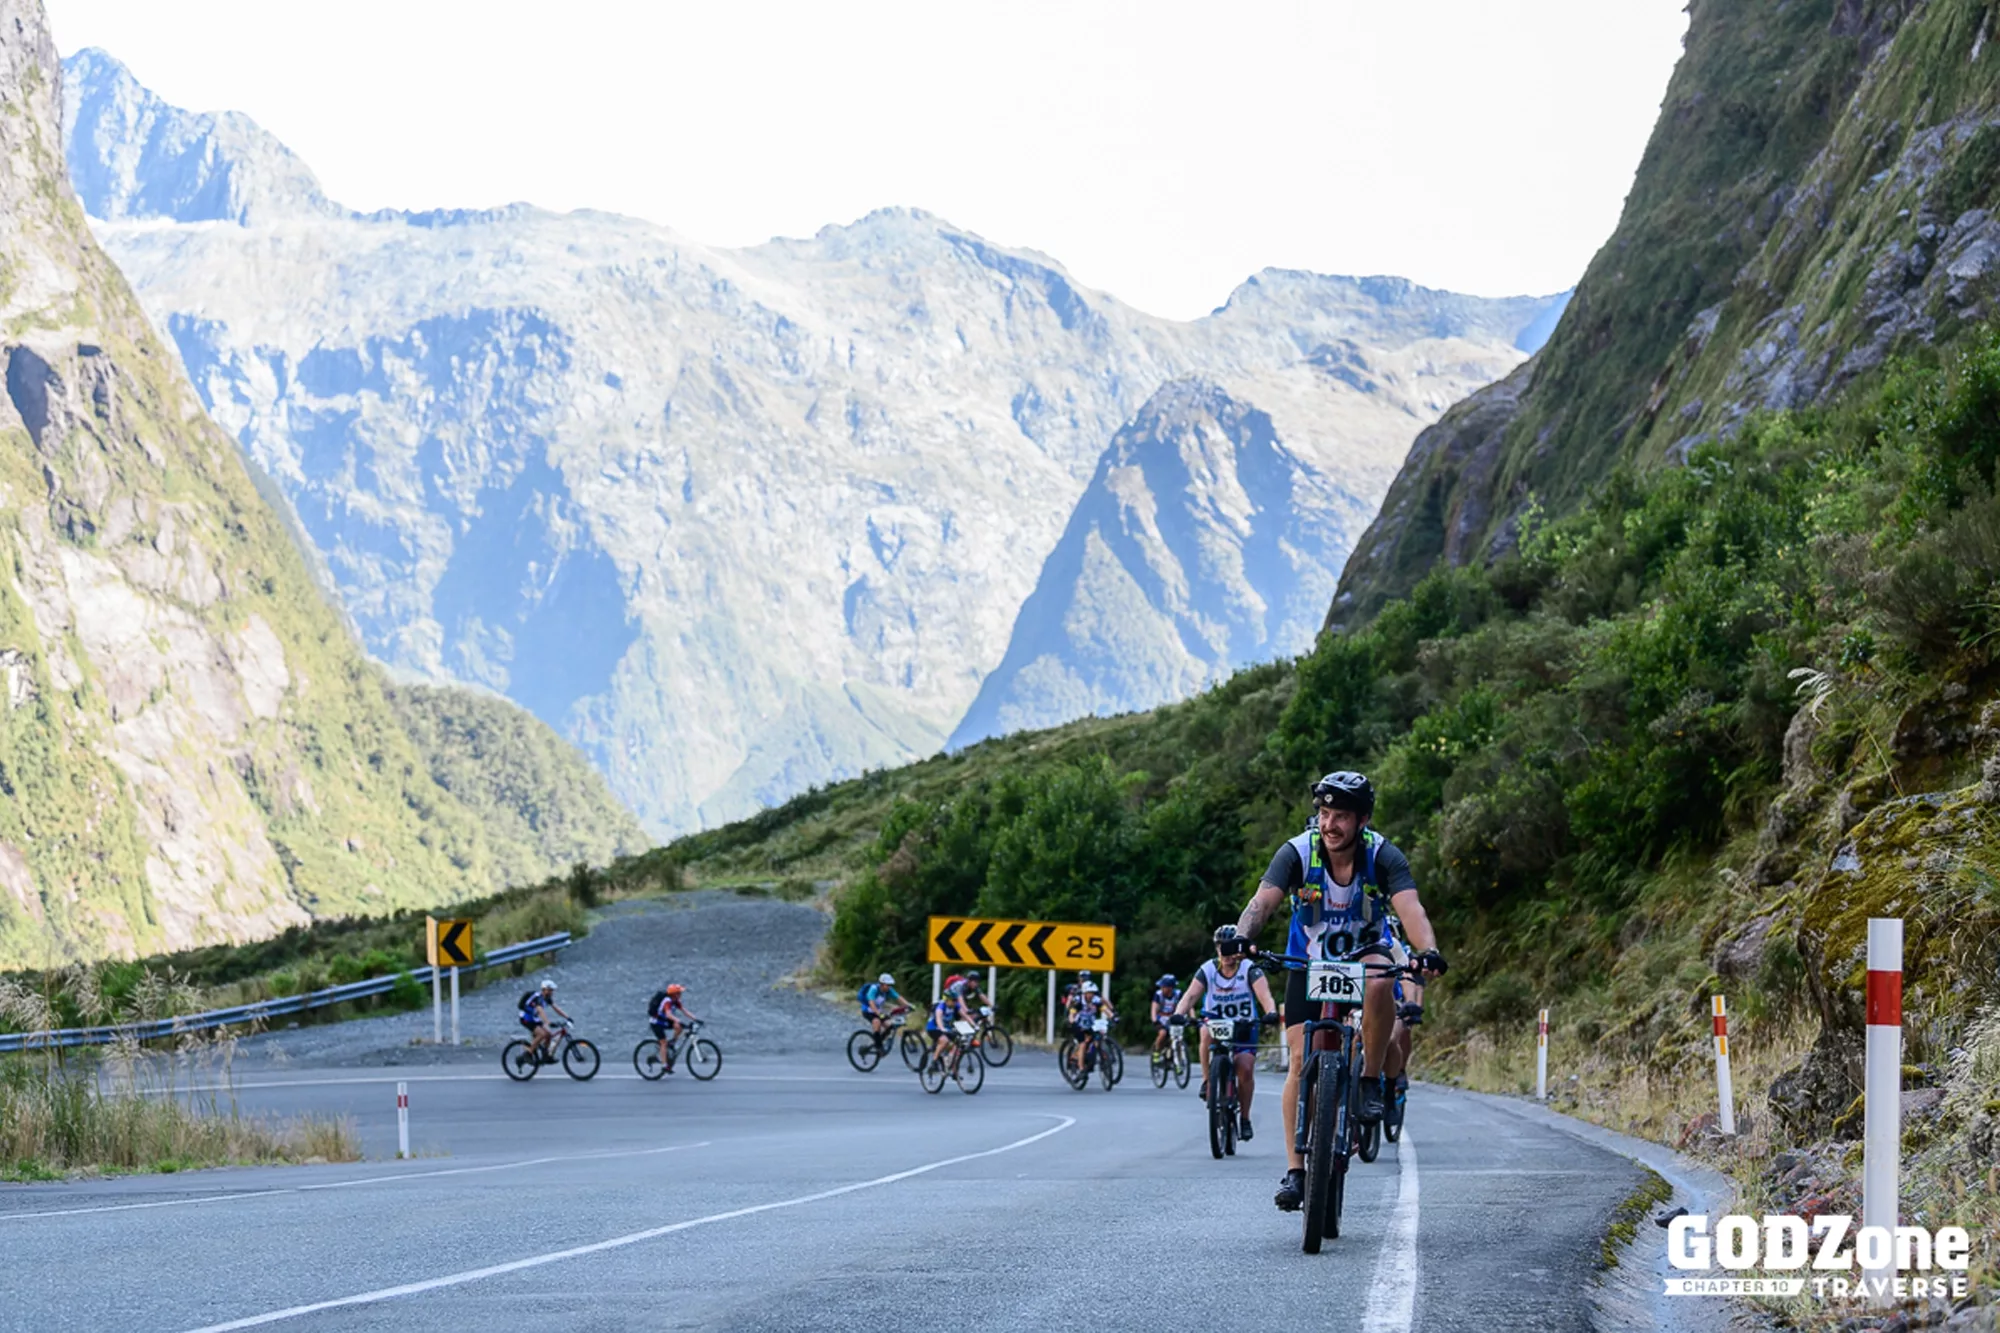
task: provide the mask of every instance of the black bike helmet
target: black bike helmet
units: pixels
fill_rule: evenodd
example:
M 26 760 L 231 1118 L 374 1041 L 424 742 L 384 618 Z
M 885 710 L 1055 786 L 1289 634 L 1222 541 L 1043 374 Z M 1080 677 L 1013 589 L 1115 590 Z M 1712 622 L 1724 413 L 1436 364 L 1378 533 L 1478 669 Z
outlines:
M 1173 986 L 1177 984 L 1177 977 L 1173 974 L 1163 974 L 1155 985 L 1162 986 Z
M 1329 773 L 1312 786 L 1312 795 L 1315 807 L 1351 810 L 1359 813 L 1365 818 L 1372 817 L 1375 804 L 1375 791 L 1369 779 L 1362 773 L 1346 770 Z
M 1239 937 L 1236 925 L 1227 924 L 1216 929 L 1212 938 L 1219 954 L 1238 954 L 1246 951 L 1249 942 Z

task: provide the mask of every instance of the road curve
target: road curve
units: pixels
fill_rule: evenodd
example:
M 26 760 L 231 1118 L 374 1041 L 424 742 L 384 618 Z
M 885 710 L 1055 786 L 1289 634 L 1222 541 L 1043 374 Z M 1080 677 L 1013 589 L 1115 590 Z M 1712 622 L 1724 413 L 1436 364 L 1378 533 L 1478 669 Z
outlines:
M 1270 1204 L 1282 1163 L 1274 1100 L 1260 1108 L 1258 1137 L 1230 1161 L 1210 1158 L 1195 1094 L 1128 1081 L 1115 1091 L 1070 1092 L 1041 1054 L 1024 1050 L 977 1095 L 925 1095 L 900 1067 L 860 1076 L 837 1058 L 733 1060 L 714 1083 L 642 1083 L 611 1059 L 590 1085 L 550 1075 L 516 1086 L 488 1066 L 409 1071 L 415 1161 L 393 1161 L 395 1071 L 297 1068 L 241 1079 L 236 1095 L 247 1110 L 352 1114 L 370 1161 L 336 1166 L 244 1169 L 0 1189 L 0 1239 L 10 1262 L 3 1328 L 574 1329 L 888 1330 L 923 1327 L 1149 1329 L 1210 1318 L 1232 1301 L 1260 1326 L 1401 1330 L 1584 1330 L 1606 1216 L 1639 1180 L 1626 1159 L 1473 1098 L 1425 1087 L 1412 1100 L 1408 1142 L 1352 1176 L 1343 1236 L 1317 1257 L 1300 1253 L 1298 1221 Z

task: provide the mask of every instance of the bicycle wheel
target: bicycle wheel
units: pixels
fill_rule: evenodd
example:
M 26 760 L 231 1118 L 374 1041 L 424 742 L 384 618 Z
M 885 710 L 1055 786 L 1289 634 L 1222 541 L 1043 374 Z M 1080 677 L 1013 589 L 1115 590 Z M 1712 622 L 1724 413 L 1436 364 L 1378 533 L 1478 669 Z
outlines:
M 1382 1130 L 1384 1138 L 1391 1143 L 1396 1143 L 1400 1139 L 1406 1108 L 1405 1094 L 1396 1093 L 1392 1085 L 1390 1092 L 1390 1100 L 1386 1107 Z
M 948 1076 L 946 1069 L 942 1061 L 927 1057 L 919 1072 L 920 1084 L 927 1093 L 935 1094 L 939 1092 Z
M 1088 1083 L 1088 1073 L 1074 1063 L 1075 1043 L 1074 1039 L 1066 1039 L 1058 1052 L 1058 1069 L 1065 1081 L 1075 1090 L 1082 1090 Z
M 1358 1138 L 1357 1145 L 1357 1154 L 1364 1163 L 1373 1163 L 1378 1157 L 1382 1139 L 1383 1123 L 1380 1119 L 1373 1122 L 1357 1121 Z
M 532 1078 L 539 1067 L 539 1063 L 535 1058 L 530 1043 L 518 1039 L 509 1043 L 503 1050 L 501 1060 L 504 1070 L 510 1078 L 516 1081 L 525 1081 Z
M 1329 1052 L 1315 1055 L 1319 1075 L 1315 1079 L 1306 1168 L 1303 1247 L 1304 1253 L 1319 1254 L 1324 1237 L 1337 1237 L 1339 1201 L 1335 1189 L 1335 1173 L 1345 1167 L 1345 1145 L 1336 1142 L 1338 1124 L 1347 1098 L 1346 1071 Z
M 633 1051 L 633 1064 L 640 1077 L 649 1081 L 656 1081 L 665 1076 L 666 1068 L 659 1058 L 657 1040 L 648 1039 L 640 1042 Z
M 587 1081 L 596 1076 L 600 1066 L 600 1055 L 594 1044 L 586 1039 L 574 1039 L 565 1049 L 562 1059 L 564 1069 L 574 1080 Z
M 711 1039 L 697 1038 L 687 1046 L 684 1056 L 687 1072 L 698 1081 L 708 1081 L 714 1079 L 722 1067 L 723 1056 L 718 1046 Z
M 1107 1092 L 1113 1089 L 1117 1081 L 1113 1060 L 1108 1050 L 1101 1045 L 1094 1061 L 1102 1088 Z
M 1010 1034 L 998 1026 L 990 1026 L 982 1033 L 981 1052 L 983 1063 L 996 1067 L 1005 1066 L 1011 1058 L 1013 1046 Z
M 905 1029 L 900 1038 L 900 1053 L 907 1067 L 913 1072 L 920 1071 L 927 1055 L 927 1049 L 924 1040 L 915 1032 Z
M 1225 1063 L 1218 1053 L 1212 1056 L 1207 1076 L 1208 1101 L 1208 1131 L 1212 1157 L 1220 1161 L 1226 1153 L 1224 1121 L 1227 1114 L 1223 1084 Z
M 1124 1078 L 1124 1054 L 1121 1046 L 1114 1039 L 1106 1038 L 1104 1045 L 1103 1057 L 1111 1072 L 1111 1086 L 1115 1087 Z
M 1173 1044 L 1173 1072 L 1177 1088 L 1184 1090 L 1190 1082 L 1190 1071 L 1191 1061 L 1188 1055 L 1185 1041 L 1177 1040 Z
M 967 1048 L 962 1054 L 953 1075 L 962 1092 L 968 1095 L 976 1094 L 983 1085 L 986 1062 L 978 1049 Z
M 1171 1072 L 1171 1059 L 1167 1052 L 1156 1049 L 1150 1054 L 1149 1071 L 1153 1086 L 1157 1089 L 1163 1089 Z
M 871 1030 L 858 1030 L 852 1034 L 847 1045 L 847 1057 L 854 1068 L 860 1072 L 872 1072 L 878 1065 L 884 1052 Z

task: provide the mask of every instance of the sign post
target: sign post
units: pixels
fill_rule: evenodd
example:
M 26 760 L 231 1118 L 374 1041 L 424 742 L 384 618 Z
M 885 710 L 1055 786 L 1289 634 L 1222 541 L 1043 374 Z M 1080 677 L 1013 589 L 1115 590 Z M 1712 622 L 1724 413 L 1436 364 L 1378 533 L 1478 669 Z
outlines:
M 1902 1023 L 1903 920 L 1870 918 L 1867 925 L 1865 1007 L 1864 1142 L 1861 1227 L 1882 1229 L 1892 1236 L 1898 1220 Z M 1884 1262 L 1861 1267 L 1871 1304 L 1886 1306 L 1895 1304 L 1892 1288 L 1896 1270 L 1893 1246 L 1883 1245 Z
M 1045 1039 L 1050 1045 L 1054 1045 L 1057 986 L 1056 970 L 1050 969 L 1047 974 L 1046 1031 Z
M 1547 1097 L 1547 1055 L 1548 1033 L 1548 1010 L 1543 1009 L 1539 1011 L 1538 1026 L 1536 1068 L 1536 1100 L 1545 1101 Z
M 433 1044 L 441 1044 L 443 1040 L 441 974 L 443 968 L 451 967 L 452 1039 L 454 1046 L 459 1040 L 458 999 L 458 968 L 474 963 L 473 922 L 468 919 L 442 919 L 426 916 L 426 955 L 432 971 L 433 1013 Z
M 1712 1013 L 1715 1044 L 1719 1105 L 1718 1128 L 1723 1135 L 1732 1137 L 1736 1133 L 1728 1042 L 1725 998 L 1719 994 L 1712 997 Z

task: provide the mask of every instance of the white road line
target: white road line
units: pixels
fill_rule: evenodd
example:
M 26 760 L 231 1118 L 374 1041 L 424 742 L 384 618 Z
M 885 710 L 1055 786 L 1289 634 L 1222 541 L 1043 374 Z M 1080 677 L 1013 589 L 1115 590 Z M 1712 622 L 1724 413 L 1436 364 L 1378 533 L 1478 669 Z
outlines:
M 474 1074 L 367 1076 L 309 1079 L 236 1081 L 229 1083 L 197 1084 L 168 1089 L 140 1089 L 143 1094 L 156 1096 L 177 1095 L 193 1092 L 232 1092 L 253 1089 L 274 1089 L 337 1086 L 384 1085 L 399 1082 L 424 1083 L 509 1081 L 504 1073 Z M 731 1074 L 722 1082 L 839 1083 L 868 1086 L 861 1076 L 828 1076 Z M 606 1081 L 641 1081 L 639 1074 L 607 1071 L 594 1078 Z
M 1399 1188 L 1396 1204 L 1381 1246 L 1371 1283 L 1361 1326 L 1362 1333 L 1409 1333 L 1413 1320 L 1417 1272 L 1417 1239 L 1419 1215 L 1419 1187 L 1416 1155 L 1407 1128 L 1398 1142 Z
M 692 1228 L 803 1205 L 859 1191 L 877 1188 L 950 1166 L 1007 1153 L 1050 1137 L 1077 1123 L 1074 1117 L 1062 1116 L 1058 1125 L 999 1147 L 931 1162 L 906 1170 L 789 1199 L 760 1204 L 652 1228 L 572 1248 L 345 1297 L 306 1304 L 203 1327 L 191 1333 L 218 1333 L 270 1324 L 326 1310 L 373 1303 L 464 1284 L 636 1244 Z
M 28 1211 L 0 1214 L 0 1222 L 23 1221 L 91 1214 L 144 1210 L 234 1201 L 294 1193 L 330 1190 L 443 1176 L 502 1171 L 556 1162 L 654 1155 L 708 1146 L 712 1141 L 700 1142 L 639 1150 L 615 1150 L 582 1154 L 559 1155 L 477 1166 L 402 1173 L 334 1182 L 175 1199 L 55 1210 Z

